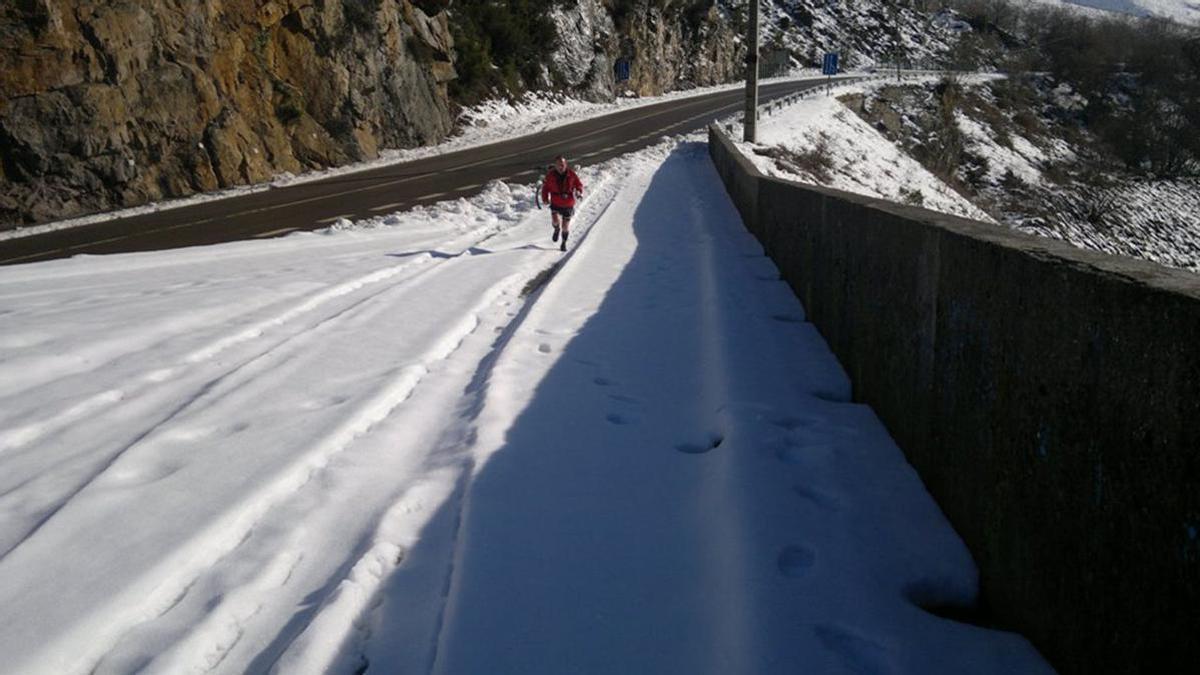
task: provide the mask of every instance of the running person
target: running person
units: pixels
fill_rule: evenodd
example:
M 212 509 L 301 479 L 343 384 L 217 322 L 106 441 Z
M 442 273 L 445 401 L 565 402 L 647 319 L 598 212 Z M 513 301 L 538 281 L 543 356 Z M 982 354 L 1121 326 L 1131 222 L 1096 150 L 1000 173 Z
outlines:
M 558 155 L 552 168 L 548 171 L 541 189 L 542 200 L 549 202 L 551 211 L 553 228 L 552 241 L 558 241 L 561 229 L 561 251 L 566 251 L 570 221 L 573 216 L 576 199 L 583 195 L 583 185 L 577 174 L 568 165 L 567 161 L 563 155 Z

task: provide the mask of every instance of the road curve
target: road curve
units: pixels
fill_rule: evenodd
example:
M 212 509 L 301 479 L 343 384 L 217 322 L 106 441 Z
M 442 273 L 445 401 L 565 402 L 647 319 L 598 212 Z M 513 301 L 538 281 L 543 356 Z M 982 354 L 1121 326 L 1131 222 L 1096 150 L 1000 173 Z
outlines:
M 436 201 L 475 194 L 490 180 L 532 181 L 537 173 L 532 167 L 545 165 L 554 154 L 563 153 L 579 165 L 593 164 L 650 145 L 663 136 L 698 130 L 715 118 L 735 113 L 743 106 L 744 90 L 738 89 L 630 109 L 552 129 L 542 133 L 361 172 L 214 201 L 41 234 L 0 241 L 0 264 L 15 264 L 81 255 L 168 249 L 282 235 L 295 231 L 320 229 L 340 218 L 360 219 Z M 769 101 L 815 85 L 823 78 L 767 84 L 760 87 L 760 101 Z

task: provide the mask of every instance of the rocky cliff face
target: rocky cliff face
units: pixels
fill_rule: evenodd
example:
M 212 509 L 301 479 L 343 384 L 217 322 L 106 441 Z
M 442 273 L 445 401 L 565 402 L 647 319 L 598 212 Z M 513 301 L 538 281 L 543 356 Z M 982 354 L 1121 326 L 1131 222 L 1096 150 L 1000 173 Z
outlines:
M 448 133 L 453 123 L 444 84 L 454 76 L 451 38 L 444 12 L 430 18 L 407 0 L 278 0 L 168 0 L 151 3 L 104 0 L 13 0 L 0 9 L 0 194 L 0 223 L 33 222 L 268 179 L 278 173 L 333 165 L 374 156 L 379 148 L 412 146 L 436 141 Z
M 626 2 L 619 14 L 600 0 L 581 0 L 569 9 L 557 9 L 553 12 L 561 47 L 549 66 L 557 81 L 564 83 L 577 94 L 592 100 L 608 100 L 618 93 L 629 91 L 641 96 L 655 95 L 674 90 L 723 83 L 743 76 L 745 50 L 723 3 L 703 0 L 637 0 Z M 618 58 L 628 58 L 631 64 L 629 82 L 614 82 L 614 64 Z
M 637 6 L 625 19 L 620 52 L 631 60 L 631 78 L 623 88 L 641 95 L 653 95 L 669 90 L 719 84 L 743 77 L 745 53 L 744 46 L 730 19 L 720 3 L 651 3 Z
M 560 42 L 556 57 L 547 66 L 547 74 L 553 73 L 561 83 L 587 100 L 600 101 L 612 99 L 614 82 L 613 63 L 618 47 L 615 27 L 609 10 L 597 0 L 581 0 L 572 7 L 557 6 L 550 11 Z M 553 82 L 554 77 L 548 77 L 549 82 Z

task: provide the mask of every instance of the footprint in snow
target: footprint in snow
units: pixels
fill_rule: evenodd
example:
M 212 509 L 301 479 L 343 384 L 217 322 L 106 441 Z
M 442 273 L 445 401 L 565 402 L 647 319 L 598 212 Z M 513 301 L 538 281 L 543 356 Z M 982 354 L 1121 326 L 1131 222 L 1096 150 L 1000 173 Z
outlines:
M 852 672 L 885 675 L 894 672 L 888 660 L 886 648 L 876 641 L 858 634 L 848 629 L 831 624 L 822 624 L 814 627 L 814 633 L 823 646 L 843 660 Z
M 710 436 L 709 441 L 702 443 L 683 443 L 675 446 L 678 451 L 687 454 L 705 454 L 718 447 L 723 443 L 724 438 L 715 434 Z
M 789 439 L 776 449 L 776 458 L 783 463 L 791 465 L 799 464 L 812 458 L 832 452 L 833 448 L 829 443 L 819 443 L 803 445 Z
M 609 398 L 620 403 L 633 404 L 641 404 L 640 399 L 622 394 L 610 394 Z
M 805 575 L 814 566 L 816 557 L 814 552 L 806 547 L 794 545 L 783 548 L 777 557 L 777 564 L 780 571 L 784 576 L 791 578 L 797 578 Z
M 616 383 L 614 381 L 604 377 L 596 377 L 593 379 L 593 383 L 599 386 L 603 387 L 607 387 L 612 386 Z
M 789 416 L 770 418 L 770 423 L 787 431 L 793 431 L 799 428 L 812 426 L 820 421 L 814 417 L 805 417 L 805 418 Z
M 825 437 L 832 438 L 836 436 L 851 436 L 856 435 L 860 432 L 852 427 L 831 423 L 827 417 L 814 415 L 786 416 L 769 417 L 769 423 L 790 433 L 802 429 L 821 434 Z M 840 402 L 827 398 L 827 394 L 815 395 L 820 400 Z
M 822 509 L 833 511 L 840 509 L 840 504 L 837 498 L 823 491 L 810 487 L 802 485 L 795 485 L 792 490 L 802 499 Z
M 538 347 L 538 351 L 544 354 L 549 354 L 552 350 L 551 346 L 546 343 L 541 343 Z
M 621 426 L 633 424 L 636 422 L 636 419 L 627 415 L 619 413 L 609 413 L 606 417 L 606 421 L 611 424 Z
M 812 397 L 828 402 L 835 403 L 852 403 L 851 397 L 848 392 L 834 392 L 826 390 L 816 390 L 811 392 Z

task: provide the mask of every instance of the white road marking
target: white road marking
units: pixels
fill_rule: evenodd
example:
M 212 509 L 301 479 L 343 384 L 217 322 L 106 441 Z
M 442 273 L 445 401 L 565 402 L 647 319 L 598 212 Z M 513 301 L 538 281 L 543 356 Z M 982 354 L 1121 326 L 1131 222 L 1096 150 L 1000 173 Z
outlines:
M 370 208 L 369 211 L 376 212 L 394 209 L 394 208 L 405 205 L 403 202 L 398 202 L 394 203 L 391 203 L 376 207 Z
M 321 224 L 330 223 L 337 221 L 344 218 L 348 218 L 353 214 L 341 214 L 339 215 L 315 221 L 317 224 Z
M 292 227 L 286 227 L 254 235 L 254 238 L 265 238 L 290 232 L 296 231 L 300 228 Z

